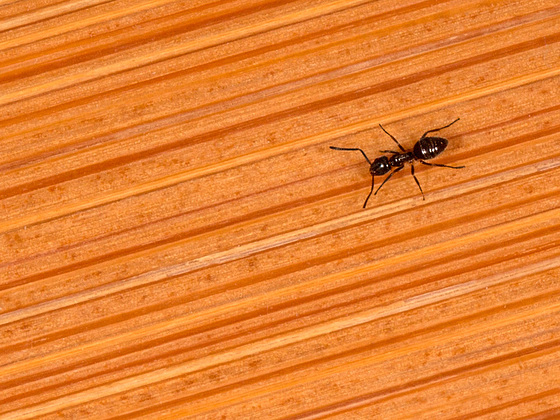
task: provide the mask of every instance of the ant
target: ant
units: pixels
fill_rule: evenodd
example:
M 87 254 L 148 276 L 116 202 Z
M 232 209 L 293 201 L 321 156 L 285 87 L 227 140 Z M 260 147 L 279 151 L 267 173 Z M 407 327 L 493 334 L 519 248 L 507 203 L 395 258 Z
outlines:
M 389 135 L 399 148 L 401 152 L 390 150 L 381 150 L 380 153 L 389 153 L 393 155 L 389 158 L 386 156 L 382 156 L 371 162 L 363 150 L 358 148 L 342 148 L 331 146 L 329 147 L 334 150 L 353 151 L 360 151 L 370 166 L 370 173 L 372 176 L 372 184 L 370 192 L 364 203 L 363 208 L 365 208 L 374 188 L 374 176 L 381 176 L 391 171 L 391 168 L 395 168 L 374 193 L 375 196 L 383 185 L 397 172 L 403 169 L 405 163 L 411 163 L 411 173 L 422 194 L 423 200 L 425 200 L 425 196 L 418 180 L 415 175 L 413 162 L 418 161 L 425 165 L 451 168 L 456 169 L 465 168 L 465 166 L 452 166 L 425 162 L 424 160 L 433 159 L 444 151 L 448 144 L 448 140 L 441 137 L 425 137 L 430 133 L 436 132 L 449 127 L 459 120 L 458 118 L 446 126 L 440 128 L 429 130 L 423 134 L 421 138 L 415 144 L 412 151 L 406 151 L 396 139 L 379 124 L 380 128 L 388 135 Z

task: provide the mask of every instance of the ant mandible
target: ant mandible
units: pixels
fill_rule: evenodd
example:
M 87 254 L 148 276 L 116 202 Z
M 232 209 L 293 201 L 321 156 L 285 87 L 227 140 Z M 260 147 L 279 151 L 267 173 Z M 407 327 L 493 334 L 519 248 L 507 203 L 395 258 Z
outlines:
M 395 168 L 374 193 L 375 196 L 384 184 L 397 172 L 403 169 L 405 163 L 411 163 L 411 173 L 422 194 L 423 200 L 425 200 L 424 194 L 419 182 L 414 173 L 414 167 L 413 162 L 418 161 L 425 165 L 451 168 L 456 169 L 465 168 L 465 166 L 452 166 L 425 162 L 424 160 L 433 159 L 444 151 L 448 144 L 448 140 L 441 137 L 426 137 L 427 134 L 439 131 L 449 127 L 461 118 L 458 118 L 446 126 L 430 130 L 424 133 L 414 146 L 412 151 L 406 151 L 396 139 L 379 124 L 380 128 L 396 143 L 401 152 L 390 150 L 381 150 L 380 153 L 389 153 L 393 155 L 389 158 L 386 156 L 382 156 L 371 162 L 363 150 L 358 148 L 342 148 L 331 146 L 329 147 L 334 150 L 353 151 L 360 151 L 370 166 L 370 173 L 372 176 L 372 183 L 370 192 L 364 203 L 363 208 L 365 208 L 374 188 L 374 176 L 381 176 L 391 171 L 391 168 Z

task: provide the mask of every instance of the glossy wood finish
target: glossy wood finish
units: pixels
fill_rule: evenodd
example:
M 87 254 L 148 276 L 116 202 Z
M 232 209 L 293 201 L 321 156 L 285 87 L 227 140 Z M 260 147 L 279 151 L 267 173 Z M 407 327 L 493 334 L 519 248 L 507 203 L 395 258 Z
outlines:
M 0 2 L 0 419 L 164 419 L 545 419 L 560 417 L 560 5 L 557 0 L 401 0 L 200 0 L 178 1 L 154 0 L 25 0 Z M 458 117 L 462 120 L 444 131 L 450 146 L 432 162 L 467 167 L 460 170 L 416 165 L 416 174 L 427 196 L 424 202 L 407 170 L 400 172 L 362 209 L 372 179 L 360 153 L 332 151 L 328 146 L 359 147 L 372 157 L 395 145 L 378 127 L 379 122 L 409 150 L 428 128 L 441 126 Z

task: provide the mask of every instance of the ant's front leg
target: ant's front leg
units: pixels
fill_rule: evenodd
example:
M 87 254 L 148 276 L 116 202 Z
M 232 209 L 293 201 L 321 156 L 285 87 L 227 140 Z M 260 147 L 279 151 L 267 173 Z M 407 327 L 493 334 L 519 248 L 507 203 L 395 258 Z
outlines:
M 372 194 L 374 187 L 374 176 L 372 175 L 371 189 L 364 203 L 363 208 L 365 209 L 367 205 L 368 201 L 370 198 Z
M 374 194 L 375 196 L 381 188 L 393 175 L 394 174 L 399 171 L 403 169 L 404 167 L 405 166 L 400 166 L 393 170 L 388 177 L 387 177 L 376 191 Z

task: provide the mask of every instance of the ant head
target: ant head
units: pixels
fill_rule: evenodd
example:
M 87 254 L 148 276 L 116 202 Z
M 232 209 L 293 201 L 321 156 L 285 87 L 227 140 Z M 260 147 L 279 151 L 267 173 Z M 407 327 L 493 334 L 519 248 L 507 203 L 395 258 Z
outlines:
M 391 169 L 390 162 L 389 164 L 389 159 L 385 156 L 381 156 L 373 161 L 370 167 L 370 172 L 372 176 L 376 176 L 383 175 L 390 171 Z

